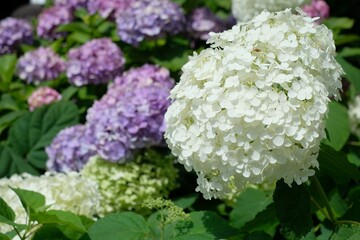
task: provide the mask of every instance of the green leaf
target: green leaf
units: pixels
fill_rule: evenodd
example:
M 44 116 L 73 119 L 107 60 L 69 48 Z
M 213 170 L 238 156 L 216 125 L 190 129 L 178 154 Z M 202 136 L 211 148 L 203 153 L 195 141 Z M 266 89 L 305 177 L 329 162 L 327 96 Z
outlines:
M 338 151 L 341 150 L 346 143 L 350 135 L 350 122 L 347 108 L 339 103 L 335 102 L 329 102 L 329 108 L 328 117 L 326 120 L 326 127 L 328 135 L 328 139 L 324 142 L 326 143 Z
M 89 34 L 78 32 L 74 32 L 70 34 L 67 38 L 68 43 L 71 44 L 76 43 L 83 44 L 89 41 L 90 39 L 91 41 L 91 36 Z
M 349 183 L 350 179 L 359 180 L 360 178 L 360 174 L 358 168 L 347 160 L 347 156 L 342 152 L 336 151 L 332 147 L 325 144 L 321 144 L 318 158 L 319 164 L 319 171 L 318 171 L 320 175 L 325 175 L 330 177 L 339 185 Z
M 341 218 L 343 220 L 350 220 L 360 222 L 360 199 L 357 199 L 355 203 L 352 204 L 352 205 L 347 211 Z
M 352 152 L 350 152 L 350 154 L 349 152 L 347 156 L 349 161 L 349 162 L 357 166 L 358 167 L 360 167 L 360 157 L 356 154 Z
M 359 240 L 360 238 L 360 226 L 358 225 L 340 225 L 336 231 L 331 237 L 330 240 Z
M 3 94 L 1 95 L 0 106 L 0 110 L 10 110 L 15 111 L 19 110 L 19 108 L 16 101 L 15 100 L 10 94 Z
M 57 27 L 56 31 L 61 32 L 76 32 L 80 33 L 89 34 L 91 33 L 91 28 L 85 24 L 81 22 L 72 22 L 67 24 L 61 25 L 58 27 Z
M 79 122 L 79 111 L 76 106 L 76 105 L 68 101 L 60 101 L 53 104 L 36 109 L 34 112 L 29 112 L 25 113 L 19 118 L 15 122 L 11 127 L 9 131 L 8 143 L 5 150 L 2 154 L 2 163 L 0 166 L 0 176 L 10 175 L 16 173 L 28 172 L 35 174 L 39 172 L 39 170 L 44 170 L 47 158 L 45 151 L 45 147 L 49 145 L 58 132 L 66 127 L 74 125 Z
M 355 90 L 355 94 L 356 96 L 359 92 L 360 94 L 360 69 L 359 69 L 355 67 L 343 58 L 338 56 L 338 57 L 335 58 L 342 67 L 346 74 L 345 76 L 350 82 L 353 86 Z
M 323 20 L 325 21 L 321 22 L 329 28 L 333 30 L 334 29 L 351 29 L 353 26 L 355 21 L 352 19 L 345 17 L 332 17 L 328 18 Z
M 7 235 L 0 233 L 0 240 L 11 240 Z
M 10 112 L 5 114 L 0 117 L 0 134 L 7 128 L 11 126 L 12 123 L 24 113 L 24 111 L 18 111 L 14 112 Z
M 272 194 L 268 194 L 261 190 L 249 188 L 240 194 L 240 195 L 237 199 L 234 207 L 230 214 L 230 221 L 233 226 L 240 229 L 248 222 L 254 219 L 257 214 L 265 209 L 272 201 Z
M 72 96 L 73 97 L 76 94 L 79 89 L 77 87 L 73 86 L 70 86 L 68 87 L 61 92 L 62 100 L 70 100 Z
M 1 216 L 9 220 L 10 221 L 14 221 L 15 219 L 15 214 L 11 207 L 6 203 L 4 199 L 0 197 L 0 216 Z
M 32 240 L 67 240 L 70 238 L 68 238 L 62 233 L 63 232 L 56 227 L 58 226 L 50 225 L 44 225 L 38 230 L 37 230 L 35 234 L 32 238 Z
M 187 208 L 188 208 L 193 205 L 198 198 L 199 196 L 199 195 L 195 193 L 177 199 L 173 201 L 176 205 L 184 209 Z
M 312 230 L 313 225 L 311 215 L 310 195 L 308 193 L 306 189 L 303 185 L 292 184 L 292 187 L 290 187 L 281 180 L 279 180 L 276 185 L 276 188 L 274 194 L 274 201 L 277 214 L 280 221 L 281 227 L 280 232 L 285 238 L 289 240 L 293 240 L 300 239 L 308 235 Z
M 253 232 L 245 236 L 244 240 L 272 240 L 272 237 L 268 234 L 264 232 L 260 232 L 256 231 L 254 232 Z
M 349 208 L 346 203 L 341 197 L 338 191 L 337 190 L 333 192 L 332 192 L 329 198 L 329 202 L 332 208 L 334 213 L 337 218 L 343 216 L 348 209 Z
M 27 212 L 31 214 L 31 213 L 35 212 L 35 214 L 38 210 L 39 209 L 45 206 L 45 196 L 37 192 L 32 191 L 23 189 L 16 188 L 12 188 L 10 187 L 16 194 L 19 198 L 22 204 L 22 205 Z
M 343 58 L 348 57 L 359 56 L 360 54 L 360 48 L 346 47 L 344 47 L 337 55 L 338 57 L 342 57 Z
M 141 240 L 146 239 L 146 237 L 149 233 L 149 229 L 144 218 L 140 215 L 132 212 L 123 212 L 121 213 L 113 213 L 108 215 L 94 223 L 88 232 L 89 235 L 92 240 L 117 239 L 128 240 L 134 240 L 138 239 Z
M 230 226 L 229 222 L 224 219 L 214 212 L 208 211 L 201 211 L 197 212 L 191 212 L 190 214 L 191 220 L 193 224 L 189 230 L 185 234 L 181 235 L 181 234 L 177 237 L 173 238 L 173 240 L 208 239 L 214 239 L 212 240 L 221 239 L 227 239 L 234 236 L 238 235 L 239 231 L 231 226 Z
M 9 54 L 7 55 L 0 56 L 0 73 L 1 81 L 8 84 L 11 82 L 13 77 L 16 65 L 17 59 L 16 55 Z

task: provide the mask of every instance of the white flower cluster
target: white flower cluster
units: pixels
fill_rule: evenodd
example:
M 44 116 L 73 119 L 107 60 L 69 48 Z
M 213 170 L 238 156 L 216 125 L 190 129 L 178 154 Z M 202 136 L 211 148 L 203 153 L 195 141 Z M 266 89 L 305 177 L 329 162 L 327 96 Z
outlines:
M 355 99 L 351 102 L 349 104 L 348 109 L 348 113 L 350 120 L 351 132 L 357 136 L 360 137 L 360 95 L 359 95 L 355 97 Z
M 290 8 L 295 8 L 301 6 L 309 0 L 232 0 L 232 13 L 235 18 L 239 21 L 247 21 L 251 19 L 257 15 L 264 10 L 267 10 L 271 12 L 281 11 Z
M 100 196 L 97 183 L 89 179 L 82 177 L 78 172 L 70 172 L 66 174 L 62 173 L 55 173 L 47 172 L 43 175 L 39 176 L 34 176 L 26 173 L 19 175 L 14 175 L 9 178 L 0 179 L 0 190 L 1 196 L 15 212 L 16 216 L 15 222 L 21 224 L 25 224 L 27 217 L 26 213 L 18 197 L 10 187 L 15 188 L 19 188 L 28 190 L 38 192 L 44 195 L 46 199 L 46 205 L 51 205 L 49 209 L 70 211 L 76 214 L 92 217 L 96 214 L 100 204 L 101 196 Z M 13 229 L 8 225 L 0 223 L 0 232 L 3 233 Z
M 272 13 L 265 11 L 249 22 L 236 25 L 231 29 L 220 33 L 212 33 L 208 42 L 212 45 L 198 54 L 194 54 L 182 68 L 183 73 L 178 84 L 171 91 L 172 103 L 165 115 L 167 127 L 165 138 L 174 155 L 178 156 L 178 160 L 189 171 L 194 170 L 198 176 L 198 186 L 196 190 L 202 192 L 205 199 L 218 198 L 226 198 L 241 190 L 247 184 L 272 183 L 282 178 L 289 185 L 294 181 L 300 185 L 316 172 L 312 169 L 318 167 L 317 159 L 320 142 L 325 135 L 324 131 L 325 127 L 324 121 L 328 108 L 329 97 L 340 98 L 342 68 L 335 60 L 335 47 L 331 31 L 325 27 L 314 24 L 315 20 L 301 14 L 292 14 L 290 8 L 280 12 Z

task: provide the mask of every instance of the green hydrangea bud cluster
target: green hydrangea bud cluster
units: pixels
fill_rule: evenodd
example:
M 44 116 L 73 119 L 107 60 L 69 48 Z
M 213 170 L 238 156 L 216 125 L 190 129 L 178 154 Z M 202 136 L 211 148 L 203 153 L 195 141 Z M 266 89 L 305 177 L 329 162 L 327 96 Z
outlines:
M 82 170 L 82 174 L 87 177 L 94 180 L 98 183 L 102 200 L 100 204 L 100 208 L 98 212 L 100 217 L 108 213 L 119 211 L 141 211 L 141 205 L 144 200 L 149 198 L 166 197 L 177 185 L 175 181 L 178 174 L 176 169 L 173 164 L 173 160 L 168 159 L 161 156 L 153 151 L 148 150 L 144 153 L 140 154 L 131 162 L 123 164 L 114 163 L 106 161 L 97 156 L 92 157 Z

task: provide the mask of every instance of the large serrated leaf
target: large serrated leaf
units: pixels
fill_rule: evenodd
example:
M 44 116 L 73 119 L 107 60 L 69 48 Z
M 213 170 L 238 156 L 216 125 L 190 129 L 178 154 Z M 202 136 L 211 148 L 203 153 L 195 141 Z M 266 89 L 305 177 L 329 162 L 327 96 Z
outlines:
M 241 233 L 236 229 L 230 226 L 229 222 L 224 219 L 214 212 L 208 211 L 200 211 L 198 212 L 191 212 L 190 214 L 192 225 L 184 235 L 180 235 L 171 239 L 176 240 L 201 239 L 207 240 L 226 239 L 233 237 Z
M 360 238 L 360 226 L 358 225 L 340 225 L 335 233 L 331 236 L 330 240 L 359 240 Z
M 311 215 L 311 211 L 310 196 L 306 189 L 303 185 L 297 185 L 294 183 L 291 188 L 280 179 L 277 183 L 275 192 L 274 193 L 274 201 L 277 215 L 280 221 L 281 227 L 280 232 L 286 239 L 291 240 L 299 240 L 307 236 L 312 230 L 313 225 Z
M 326 120 L 326 127 L 328 135 L 328 139 L 326 141 L 327 144 L 333 147 L 337 151 L 341 150 L 346 143 L 350 135 L 350 122 L 348 113 L 347 108 L 339 103 L 335 102 L 329 102 L 329 110 L 328 117 Z
M 4 150 L 1 154 L 0 177 L 7 176 L 16 173 L 29 172 L 33 174 L 39 174 L 45 169 L 47 157 L 45 151 L 45 147 L 48 146 L 59 131 L 69 126 L 76 125 L 79 121 L 79 111 L 75 104 L 69 101 L 59 101 L 59 102 L 46 106 L 37 109 L 33 112 L 29 112 L 25 113 L 19 118 L 15 122 L 10 128 L 8 142 Z
M 131 212 L 123 212 L 121 213 L 116 213 L 110 214 L 99 220 L 95 223 L 91 227 L 88 232 L 89 235 L 92 240 L 117 239 L 128 240 L 142 240 L 146 239 L 150 232 L 145 220 L 141 215 Z
M 230 221 L 233 226 L 240 229 L 242 227 L 248 222 L 254 219 L 257 214 L 265 209 L 272 201 L 272 194 L 268 194 L 261 190 L 255 189 L 248 189 L 241 193 L 237 199 L 234 207 L 230 214 Z

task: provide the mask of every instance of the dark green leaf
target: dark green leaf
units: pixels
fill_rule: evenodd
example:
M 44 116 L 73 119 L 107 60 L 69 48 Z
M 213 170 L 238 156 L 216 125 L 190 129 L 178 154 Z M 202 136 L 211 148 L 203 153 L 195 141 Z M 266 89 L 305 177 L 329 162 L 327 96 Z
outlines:
M 238 230 L 230 226 L 230 224 L 224 219 L 214 212 L 208 211 L 202 211 L 198 212 L 191 212 L 190 214 L 193 225 L 191 227 L 184 235 L 180 235 L 177 237 L 173 238 L 173 240 L 178 240 L 199 239 L 214 239 L 212 240 L 221 239 L 226 239 L 235 236 L 239 234 Z
M 325 19 L 322 23 L 328 27 L 328 28 L 333 29 L 349 29 L 353 27 L 354 21 L 355 20 L 345 17 L 330 17 L 332 18 Z
M 177 199 L 173 201 L 176 205 L 184 209 L 187 208 L 188 208 L 193 205 L 198 198 L 199 196 L 198 194 L 194 193 L 195 194 L 188 195 Z
M 336 45 L 338 46 L 350 43 L 355 42 L 360 40 L 360 36 L 359 36 L 355 34 L 340 34 L 338 35 L 334 35 L 334 40 Z
M 328 117 L 326 120 L 326 127 L 329 139 L 325 141 L 325 142 L 339 152 L 342 148 L 346 143 L 350 135 L 350 122 L 347 108 L 339 103 L 335 102 L 329 102 L 329 108 Z
M 91 227 L 88 232 L 89 235 L 92 240 L 116 239 L 129 240 L 134 240 L 138 239 L 141 240 L 146 239 L 146 236 L 149 235 L 149 229 L 144 218 L 140 215 L 135 213 L 129 212 L 124 212 L 120 213 L 116 213 L 110 214 L 99 220 L 95 223 Z
M 19 110 L 19 108 L 14 98 L 9 94 L 3 94 L 1 95 L 0 106 L 0 110 L 10 110 L 15 111 Z
M 268 234 L 264 232 L 260 232 L 256 231 L 254 232 L 253 232 L 245 236 L 244 240 L 272 240 L 272 237 Z
M 0 117 L 0 134 L 7 128 L 11 126 L 12 123 L 24 113 L 24 111 L 16 111 L 14 112 L 10 112 L 5 114 Z
M 16 188 L 11 188 L 17 195 L 19 198 L 25 210 L 29 213 L 36 212 L 45 205 L 45 197 L 41 194 L 40 193 L 28 190 Z M 30 210 L 30 212 L 27 211 Z
M 360 93 L 360 69 L 359 69 L 355 67 L 343 58 L 341 57 L 336 57 L 336 59 L 342 67 L 346 74 L 345 76 L 350 82 L 354 87 L 355 91 L 355 95 L 359 93 Z
M 9 237 L 4 234 L 0 233 L 0 240 L 11 240 Z
M 6 203 L 4 199 L 0 197 L 0 216 L 2 216 L 10 221 L 14 221 L 15 219 L 15 214 L 11 207 Z
M 56 30 L 56 31 L 61 32 L 76 32 L 80 33 L 89 34 L 91 33 L 91 29 L 85 24 L 81 22 L 72 22 L 70 23 L 58 26 Z
M 358 225 L 341 225 L 337 230 L 331 237 L 330 240 L 359 240 L 360 238 L 360 226 Z
M 38 230 L 36 232 L 32 239 L 33 240 L 66 240 L 70 239 L 68 238 L 54 225 L 46 224 L 48 225 L 44 225 Z
M 352 205 L 342 217 L 341 219 L 344 220 L 349 220 L 356 221 L 360 222 L 360 199 L 357 199 L 355 203 L 352 204 Z
M 345 47 L 336 55 L 339 57 L 344 57 L 342 58 L 348 57 L 359 56 L 360 54 L 360 48 Z
M 274 201 L 277 214 L 280 221 L 281 227 L 281 233 L 285 238 L 289 240 L 293 240 L 300 239 L 308 235 L 312 230 L 313 225 L 311 216 L 310 201 L 310 196 L 306 189 L 303 185 L 292 184 L 292 187 L 290 187 L 281 180 L 279 180 L 276 185 L 276 188 L 274 194 Z
M 248 222 L 254 219 L 257 214 L 265 209 L 272 201 L 272 194 L 268 194 L 261 190 L 249 188 L 242 193 L 240 195 L 237 199 L 234 207 L 230 215 L 230 221 L 233 226 L 240 229 Z
M 328 176 L 332 178 L 337 184 L 345 184 L 351 180 L 349 179 L 359 180 L 360 176 L 358 168 L 347 160 L 347 156 L 342 152 L 336 151 L 332 147 L 325 144 L 321 144 L 321 148 L 319 154 L 318 159 L 320 167 L 319 174 Z

